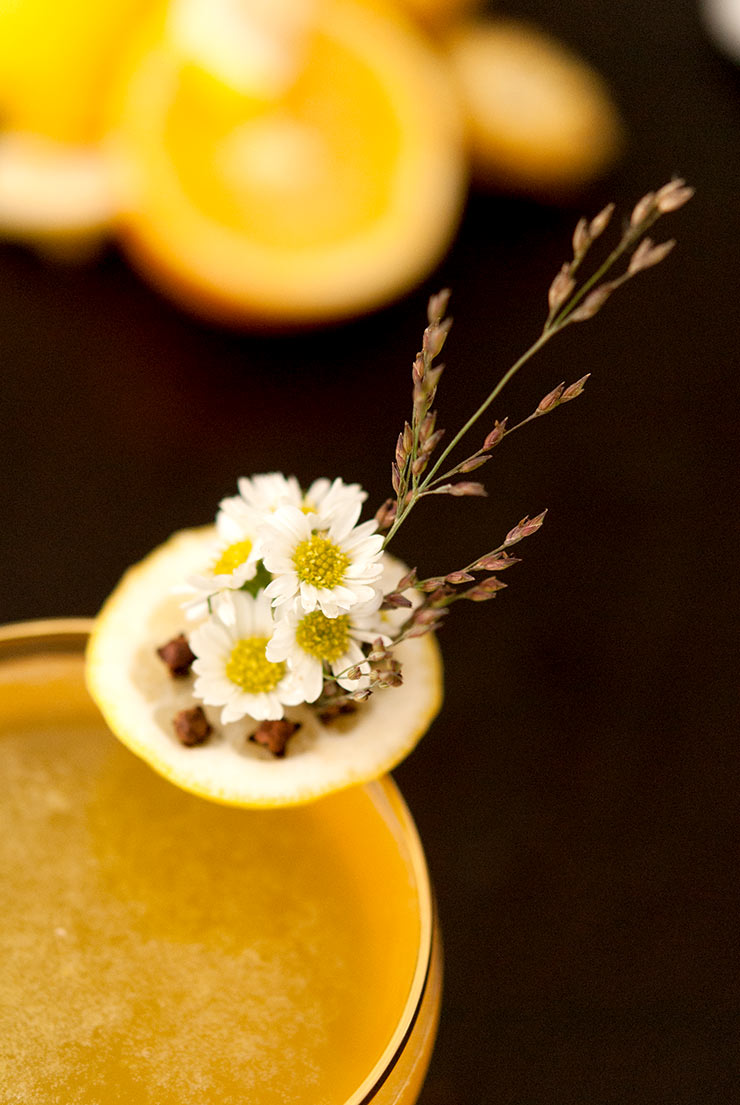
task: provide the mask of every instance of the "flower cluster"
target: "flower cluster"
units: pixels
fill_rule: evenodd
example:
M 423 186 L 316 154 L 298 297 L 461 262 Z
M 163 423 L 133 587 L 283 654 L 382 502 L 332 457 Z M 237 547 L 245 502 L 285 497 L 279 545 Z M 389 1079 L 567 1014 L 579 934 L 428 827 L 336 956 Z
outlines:
M 391 643 L 381 628 L 383 539 L 374 520 L 358 524 L 366 494 L 358 485 L 318 479 L 304 493 L 295 478 L 276 473 L 240 479 L 237 496 L 222 500 L 216 520 L 217 537 L 209 569 L 188 579 L 189 596 L 184 605 L 190 617 L 204 618 L 188 639 L 194 656 L 194 695 L 207 705 L 220 707 L 223 724 L 247 716 L 259 720 L 277 720 L 283 717 L 284 707 L 319 701 L 327 681 L 360 696 L 369 688 L 371 672 L 362 645 Z
M 208 706 L 220 707 L 222 724 L 247 716 L 262 722 L 261 737 L 273 739 L 271 725 L 282 722 L 285 707 L 307 703 L 328 714 L 402 681 L 401 663 L 393 650 L 405 640 L 438 629 L 455 600 L 490 601 L 505 585 L 496 574 L 518 562 L 509 549 L 541 528 L 545 512 L 520 520 L 497 545 L 457 570 L 422 579 L 414 568 L 400 579 L 384 577 L 384 550 L 415 505 L 430 495 L 485 496 L 483 484 L 465 478 L 490 460 L 492 452 L 509 434 L 580 396 L 588 377 L 552 388 L 529 415 L 515 423 L 494 419 L 478 448 L 460 461 L 450 456 L 519 369 L 550 340 L 572 323 L 590 320 L 620 286 L 667 257 L 674 242 L 653 243 L 647 232 L 659 218 L 682 207 L 693 193 L 681 180 L 674 180 L 638 201 L 614 248 L 584 276 L 594 245 L 611 224 L 612 204 L 589 221 L 581 218 L 572 237 L 572 255 L 553 279 L 547 297 L 548 313 L 540 335 L 500 379 L 462 428 L 444 447 L 434 405 L 442 367 L 435 364 L 450 330 L 446 291 L 431 298 L 423 341 L 412 367 L 412 411 L 398 438 L 391 468 L 392 493 L 370 521 L 359 521 L 366 494 L 358 485 L 319 478 L 304 492 L 295 478 L 275 473 L 240 479 L 237 495 L 221 502 L 216 522 L 217 540 L 209 568 L 188 580 L 187 614 L 200 620 L 186 645 L 193 655 L 194 696 Z M 179 664 L 182 644 L 174 650 Z

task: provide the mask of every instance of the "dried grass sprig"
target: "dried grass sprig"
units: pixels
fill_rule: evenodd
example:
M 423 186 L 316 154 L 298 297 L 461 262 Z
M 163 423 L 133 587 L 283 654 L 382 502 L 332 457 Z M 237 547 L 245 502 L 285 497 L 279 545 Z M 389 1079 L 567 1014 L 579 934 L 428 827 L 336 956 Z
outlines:
M 398 438 L 392 468 L 393 498 L 387 499 L 376 514 L 379 530 L 385 533 L 385 548 L 421 498 L 432 495 L 485 496 L 484 484 L 459 478 L 486 464 L 493 449 L 509 434 L 581 395 L 590 373 L 569 385 L 562 382 L 545 395 L 531 414 L 511 427 L 506 418 L 495 420 L 482 445 L 467 457 L 441 472 L 445 462 L 514 376 L 549 340 L 571 323 L 586 321 L 596 315 L 617 288 L 666 258 L 675 244 L 673 239 L 657 244 L 647 234 L 659 218 L 682 207 L 694 193 L 681 179 L 674 179 L 656 191 L 647 193 L 636 203 L 615 247 L 585 280 L 580 276 L 581 266 L 611 221 L 615 206 L 611 203 L 590 220 L 580 218 L 572 235 L 572 258 L 561 266 L 548 290 L 548 313 L 541 334 L 502 376 L 478 408 L 432 462 L 445 431 L 437 428 L 437 415 L 433 407 L 443 367 L 435 364 L 453 323 L 446 314 L 450 292 L 445 290 L 430 299 L 422 346 L 412 365 L 413 396 L 411 422 L 406 422 Z M 506 549 L 538 531 L 545 517 L 545 511 L 532 518 L 526 517 L 509 532 L 502 544 L 463 568 L 420 581 L 414 568 L 384 599 L 385 609 L 410 607 L 410 613 L 393 640 L 393 644 L 439 628 L 451 605 L 457 600 L 487 601 L 505 586 L 494 573 L 479 579 L 475 573 L 499 571 L 518 562 Z M 400 670 L 388 666 L 385 653 L 370 661 L 373 686 L 390 686 L 401 680 Z M 612 276 L 615 267 L 626 256 L 626 268 Z M 408 592 L 416 593 L 416 605 L 408 597 Z
M 415 568 L 400 580 L 395 590 L 384 597 L 384 609 L 410 607 L 411 612 L 392 641 L 394 646 L 411 637 L 417 637 L 439 628 L 451 605 L 460 600 L 479 602 L 491 600 L 496 593 L 508 586 L 495 574 L 519 562 L 519 558 L 510 555 L 506 549 L 538 531 L 544 520 L 546 511 L 533 518 L 526 517 L 510 530 L 500 545 L 476 559 L 464 568 L 439 576 L 419 580 Z M 418 597 L 416 606 L 405 595 L 409 591 L 417 591 Z M 476 577 L 482 572 L 488 573 L 482 580 Z
M 411 423 L 406 422 L 397 442 L 392 468 L 392 487 L 395 495 L 383 504 L 376 516 L 387 546 L 418 501 L 431 493 L 458 496 L 486 494 L 482 484 L 456 479 L 487 463 L 491 451 L 506 435 L 582 394 L 588 374 L 568 387 L 562 383 L 546 395 L 529 417 L 509 428 L 505 420 L 497 421 L 478 450 L 441 473 L 443 464 L 520 368 L 567 325 L 592 319 L 616 289 L 646 269 L 660 263 L 673 248 L 673 240 L 656 245 L 646 233 L 661 216 L 681 208 L 694 194 L 682 179 L 674 179 L 655 192 L 649 192 L 637 202 L 615 248 L 587 279 L 579 280 L 580 267 L 611 221 L 614 205 L 610 204 L 589 221 L 583 217 L 577 224 L 572 237 L 573 257 L 561 266 L 548 291 L 549 312 L 540 335 L 499 380 L 492 391 L 432 463 L 432 458 L 445 432 L 436 428 L 436 413 L 433 406 L 443 367 L 435 364 L 453 323 L 446 314 L 450 294 L 446 289 L 429 299 L 428 323 L 412 369 L 413 399 Z M 625 255 L 630 255 L 626 270 L 608 280 L 604 279 Z

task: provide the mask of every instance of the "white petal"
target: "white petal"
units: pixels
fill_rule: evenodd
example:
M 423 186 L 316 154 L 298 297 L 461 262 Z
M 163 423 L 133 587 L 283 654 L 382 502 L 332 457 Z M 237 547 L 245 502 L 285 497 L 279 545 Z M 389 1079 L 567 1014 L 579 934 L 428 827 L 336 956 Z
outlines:
M 227 627 L 233 627 L 235 623 L 236 618 L 233 601 L 233 592 L 229 590 L 212 597 L 211 604 L 214 614 L 216 614 L 220 622 Z
M 294 597 L 299 587 L 297 575 L 294 573 L 288 573 L 275 577 L 265 589 L 264 593 L 272 602 L 274 606 L 287 602 Z
M 294 706 L 306 701 L 303 683 L 290 671 L 279 685 L 277 689 L 281 700 L 285 705 Z
M 247 638 L 256 635 L 255 624 L 256 617 L 255 602 L 254 598 L 246 592 L 233 592 L 234 634 L 237 639 Z
M 269 692 L 258 695 L 251 696 L 250 711 L 251 716 L 257 720 L 279 720 L 283 717 L 284 711 L 278 695 L 273 692 Z
M 293 544 L 310 536 L 311 529 L 310 516 L 305 514 L 298 508 L 289 504 L 282 504 L 264 523 L 261 530 L 266 545 L 272 546 L 273 541 L 277 543 L 286 542 Z
M 337 537 L 336 539 L 341 541 L 343 547 L 349 555 L 361 555 L 365 547 L 368 549 L 367 555 L 377 555 L 382 547 L 384 538 L 376 533 L 377 525 L 376 520 L 369 520 L 346 532 L 341 539 Z M 334 526 L 329 534 L 333 535 Z
M 350 566 L 345 573 L 345 582 L 351 582 L 355 580 L 360 580 L 366 582 L 374 582 L 379 579 L 382 572 L 382 566 L 377 562 L 358 562 Z
M 221 720 L 223 724 L 238 721 L 250 713 L 243 701 L 246 696 L 239 696 L 235 695 L 223 708 L 221 714 Z
M 203 623 L 191 634 L 189 643 L 192 650 L 198 657 L 204 657 L 227 654 L 231 649 L 233 642 L 230 632 L 225 626 L 212 615 L 208 620 Z
M 303 497 L 303 505 L 315 511 L 322 503 L 332 486 L 331 482 L 325 478 L 320 478 L 312 482 L 312 483 Z
M 346 502 L 339 505 L 328 515 L 329 527 L 329 535 L 332 540 L 341 544 L 353 530 L 361 513 L 361 503 Z
M 301 607 L 305 613 L 313 612 L 319 604 L 319 592 L 315 585 L 301 581 L 299 585 L 299 591 Z
M 295 631 L 286 617 L 276 623 L 272 636 L 266 647 L 266 657 L 270 662 L 277 663 L 286 660 L 292 648 L 295 644 Z
M 253 601 L 253 634 L 261 636 L 271 637 L 274 626 L 270 599 L 264 591 L 260 591 Z
M 338 611 L 344 613 L 348 612 L 358 601 L 356 588 L 350 588 L 342 586 L 338 586 L 330 590 L 324 588 L 321 592 L 321 602 L 327 617 L 336 617 L 338 613 L 332 614 L 328 614 L 325 607 L 330 604 Z

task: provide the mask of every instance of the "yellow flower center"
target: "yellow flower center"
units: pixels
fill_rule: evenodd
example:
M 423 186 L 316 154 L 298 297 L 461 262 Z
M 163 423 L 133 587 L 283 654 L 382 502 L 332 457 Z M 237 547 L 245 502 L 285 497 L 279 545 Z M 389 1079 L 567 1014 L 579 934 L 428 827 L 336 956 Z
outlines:
M 332 663 L 346 652 L 349 641 L 349 615 L 343 615 L 330 620 L 320 611 L 315 611 L 303 617 L 296 628 L 296 641 L 301 649 L 318 660 Z
M 273 691 L 285 674 L 285 663 L 272 663 L 266 658 L 265 651 L 269 638 L 265 637 L 252 637 L 239 640 L 234 647 L 226 664 L 225 671 L 227 678 L 248 694 L 257 694 Z
M 252 550 L 253 544 L 251 540 L 246 539 L 234 543 L 225 548 L 212 566 L 213 573 L 217 575 L 225 574 L 230 575 L 247 560 Z
M 321 533 L 315 533 L 309 538 L 298 543 L 294 551 L 293 560 L 299 580 L 321 588 L 331 589 L 341 584 L 346 570 L 350 563 L 350 559 L 342 549 Z

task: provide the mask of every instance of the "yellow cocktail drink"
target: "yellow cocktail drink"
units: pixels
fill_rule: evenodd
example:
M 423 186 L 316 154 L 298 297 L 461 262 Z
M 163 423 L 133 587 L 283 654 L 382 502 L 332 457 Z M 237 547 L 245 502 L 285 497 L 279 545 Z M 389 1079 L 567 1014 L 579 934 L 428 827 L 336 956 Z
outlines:
M 439 1004 L 440 968 L 429 886 L 418 838 L 397 791 L 387 779 L 290 810 L 248 811 L 222 807 L 186 794 L 157 776 L 109 735 L 83 688 L 82 655 L 86 626 L 81 623 L 45 623 L 0 634 L 0 860 L 1 868 L 0 1097 L 4 1105 L 53 1102 L 142 1105 L 228 1105 L 413 1103 L 428 1063 Z

